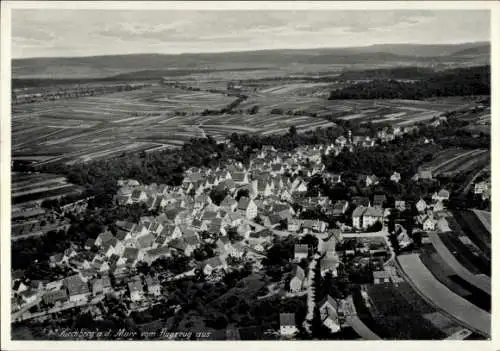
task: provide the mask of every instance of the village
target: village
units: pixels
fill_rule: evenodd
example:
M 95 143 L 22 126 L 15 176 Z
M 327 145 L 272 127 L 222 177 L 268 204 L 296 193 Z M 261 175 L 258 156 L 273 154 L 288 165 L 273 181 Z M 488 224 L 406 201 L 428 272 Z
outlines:
M 47 318 L 50 314 L 81 306 L 91 307 L 103 301 L 105 295 L 110 294 L 122 300 L 130 313 L 169 299 L 161 285 L 169 281 L 203 277 L 206 281 L 217 282 L 230 272 L 239 270 L 247 263 L 255 274 L 263 269 L 262 261 L 276 238 L 290 238 L 294 240 L 291 271 L 284 275 L 280 285 L 283 298 L 307 295 L 307 313 L 303 326 L 306 331 L 310 329 L 314 309 L 319 307 L 322 323 L 334 333 L 340 330 L 339 318 L 349 320 L 355 310 L 352 301 L 334 299 L 328 295 L 317 307 L 315 301 L 314 274 L 337 276 L 337 269 L 341 263 L 356 261 L 355 265 L 375 267 L 370 278 L 375 284 L 401 280 L 394 268 L 394 242 L 401 249 L 410 246 L 413 241 L 404 226 L 390 218 L 393 211 L 403 212 L 411 209 L 416 232 L 420 233 L 423 242 L 428 241 L 427 231 L 448 231 L 446 204 L 451 194 L 444 188 L 413 204 L 396 198 L 390 205 L 386 195 L 373 193 L 369 196 L 333 201 L 320 193 L 311 195 L 307 184 L 314 175 L 333 185 L 342 183 L 342 175 L 326 172 L 322 159 L 324 155 L 337 155 L 343 148 L 352 149 L 356 144 L 366 148 L 401 137 L 416 127 L 379 132 L 378 138 L 341 136 L 331 145 L 302 146 L 290 152 L 279 152 L 268 145 L 257 151 L 247 167 L 236 161 L 218 169 L 192 168 L 186 171 L 182 185 L 177 187 L 160 184 L 142 184 L 132 179 L 120 179 L 115 200 L 119 206 L 143 204 L 158 215 L 141 217 L 139 222 L 116 221 L 114 231 L 106 230 L 93 239 L 88 239 L 84 247 L 74 247 L 50 257 L 50 266 L 68 269 L 73 274 L 57 281 L 28 281 L 13 278 L 12 301 L 13 321 Z M 159 259 L 177 259 L 181 257 L 187 260 L 187 270 L 178 274 L 139 273 L 138 267 L 149 266 Z M 298 332 L 295 313 L 283 312 L 280 316 L 279 337 L 290 338 Z M 303 212 L 320 207 L 329 221 L 316 218 L 304 218 Z M 380 180 L 374 175 L 362 175 L 367 190 L 374 187 Z M 432 179 L 431 171 L 421 170 L 411 180 L 416 182 L 422 179 Z M 397 184 L 402 176 L 395 171 L 389 179 Z M 305 244 L 305 237 L 316 238 L 317 245 Z M 268 295 L 278 293 L 280 289 L 269 288 Z

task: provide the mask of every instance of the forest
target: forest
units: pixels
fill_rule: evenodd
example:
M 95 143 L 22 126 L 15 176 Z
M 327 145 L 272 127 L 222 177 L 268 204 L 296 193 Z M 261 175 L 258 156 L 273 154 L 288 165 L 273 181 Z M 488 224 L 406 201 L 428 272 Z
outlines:
M 479 67 L 462 68 L 447 70 L 435 73 L 433 76 L 413 82 L 406 82 L 398 81 L 393 78 L 384 79 L 382 74 L 379 79 L 377 74 L 374 75 L 375 80 L 353 84 L 347 87 L 330 92 L 329 100 L 346 99 L 409 99 L 416 100 L 434 97 L 457 96 L 490 95 L 490 66 L 477 66 Z

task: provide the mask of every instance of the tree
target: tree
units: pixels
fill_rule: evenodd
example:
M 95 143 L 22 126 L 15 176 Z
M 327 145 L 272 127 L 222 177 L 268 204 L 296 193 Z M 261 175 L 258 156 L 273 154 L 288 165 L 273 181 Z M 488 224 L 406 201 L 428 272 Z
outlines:
M 289 127 L 289 132 L 288 130 L 289 135 L 294 136 L 297 134 L 297 130 L 295 126 L 293 125 Z
M 225 198 L 229 193 L 227 189 L 225 188 L 221 189 L 217 187 L 216 187 L 211 190 L 209 195 L 213 203 L 219 206 L 220 204 Z
M 249 190 L 247 189 L 240 189 L 237 193 L 236 197 L 236 201 L 239 201 L 241 197 L 249 197 Z

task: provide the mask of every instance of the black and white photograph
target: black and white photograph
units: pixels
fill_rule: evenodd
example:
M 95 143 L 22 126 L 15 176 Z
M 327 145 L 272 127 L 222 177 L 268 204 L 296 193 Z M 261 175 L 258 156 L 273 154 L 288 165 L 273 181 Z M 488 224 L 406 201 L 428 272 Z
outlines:
M 147 6 L 100 6 L 83 1 L 66 7 L 47 0 L 48 6 L 18 7 L 9 0 L 1 10 L 9 20 L 8 76 L 2 119 L 3 150 L 2 169 L 2 310 L 2 328 L 13 341 L 263 341 L 492 340 L 492 185 L 491 120 L 492 6 L 432 8 L 426 5 L 396 8 L 350 6 L 297 8 L 264 2 L 251 8 L 238 8 L 235 2 L 208 9 L 201 3 L 161 8 L 162 2 Z

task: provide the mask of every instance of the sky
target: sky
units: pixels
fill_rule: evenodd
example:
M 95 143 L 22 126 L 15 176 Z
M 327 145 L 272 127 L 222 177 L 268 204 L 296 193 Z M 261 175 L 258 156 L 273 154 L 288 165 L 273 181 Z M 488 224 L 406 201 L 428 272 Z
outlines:
M 436 44 L 490 41 L 490 19 L 488 10 L 398 10 L 386 11 L 366 10 L 362 11 L 348 10 L 273 10 L 244 10 L 211 11 L 175 10 L 85 10 L 13 9 L 12 14 L 12 58 L 43 57 L 61 57 L 145 53 L 177 54 L 182 53 L 240 51 L 270 49 L 293 49 L 360 46 L 391 43 L 409 43 Z

